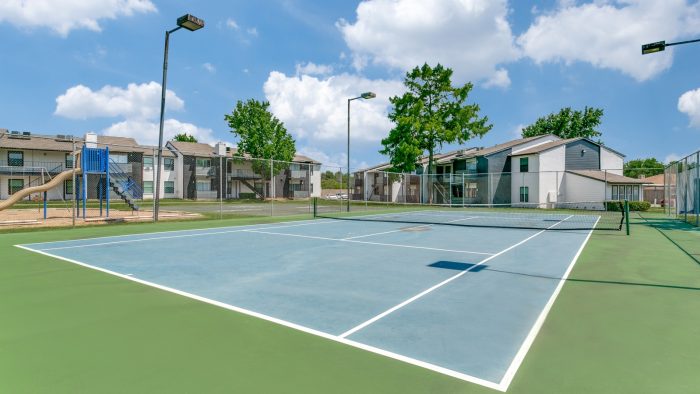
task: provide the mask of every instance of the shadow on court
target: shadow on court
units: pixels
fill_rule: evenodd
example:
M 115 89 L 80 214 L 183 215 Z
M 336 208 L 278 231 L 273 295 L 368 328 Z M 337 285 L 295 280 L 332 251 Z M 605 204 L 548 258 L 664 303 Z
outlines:
M 698 264 L 700 264 L 700 228 L 694 226 L 678 219 L 667 217 L 656 217 L 649 215 L 638 213 L 640 220 L 637 224 L 653 228 L 660 232 L 664 237 Z

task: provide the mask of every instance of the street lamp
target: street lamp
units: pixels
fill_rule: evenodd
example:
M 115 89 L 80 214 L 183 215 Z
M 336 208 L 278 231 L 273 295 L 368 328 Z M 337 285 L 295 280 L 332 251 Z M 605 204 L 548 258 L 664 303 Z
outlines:
M 203 20 L 189 14 L 185 14 L 177 19 L 177 27 L 171 30 L 165 32 L 165 38 L 163 70 L 159 129 L 158 156 L 156 166 L 157 171 L 156 173 L 154 215 L 154 221 L 158 221 L 160 190 L 161 167 L 163 144 L 164 113 L 166 89 L 169 39 L 170 34 L 182 28 L 193 31 L 203 28 L 205 24 Z
M 666 47 L 671 46 L 696 42 L 700 42 L 700 39 L 694 39 L 696 40 L 691 40 L 672 43 L 666 43 L 665 41 L 661 41 L 642 45 L 642 55 L 654 53 L 664 51 Z
M 366 92 L 357 97 L 347 99 L 347 114 L 348 112 L 347 125 L 348 128 L 347 133 L 347 199 L 348 197 L 347 209 L 348 213 L 350 210 L 350 205 L 351 197 L 350 190 L 351 192 L 350 181 L 350 105 L 351 101 L 358 99 L 371 99 L 376 97 L 376 94 L 372 92 Z

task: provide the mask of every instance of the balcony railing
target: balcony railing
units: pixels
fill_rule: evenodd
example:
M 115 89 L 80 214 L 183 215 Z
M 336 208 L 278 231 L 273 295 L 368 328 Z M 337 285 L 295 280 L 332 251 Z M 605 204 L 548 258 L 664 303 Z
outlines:
M 12 161 L 0 161 L 0 173 L 7 174 L 28 174 L 28 175 L 45 173 L 54 174 L 60 173 L 66 169 L 66 162 L 44 161 L 23 160 L 22 162 Z
M 306 170 L 292 170 L 291 173 L 291 177 L 294 178 L 306 178 L 309 176 L 309 172 Z
M 195 172 L 196 176 L 214 176 L 215 174 L 215 168 L 211 167 L 196 167 Z
M 232 171 L 231 171 L 227 174 L 229 178 L 234 179 L 260 179 L 263 177 L 259 174 L 254 172 L 254 171 L 246 169 L 232 169 Z

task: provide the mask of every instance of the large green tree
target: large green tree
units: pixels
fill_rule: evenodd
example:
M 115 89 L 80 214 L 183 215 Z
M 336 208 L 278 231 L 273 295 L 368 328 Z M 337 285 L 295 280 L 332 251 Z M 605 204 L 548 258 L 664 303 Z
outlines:
M 183 132 L 176 135 L 172 138 L 172 141 L 187 142 L 197 143 L 198 142 L 196 138 L 192 135 L 186 134 L 188 133 Z
M 540 135 L 553 134 L 565 139 L 570 138 L 583 137 L 590 138 L 602 135 L 596 128 L 601 124 L 601 119 L 603 115 L 603 110 L 598 108 L 589 107 L 585 107 L 583 111 L 573 110 L 569 107 L 561 109 L 558 113 L 553 113 L 538 119 L 532 124 L 522 129 L 522 137 L 526 138 Z
M 275 174 L 287 169 L 296 152 L 295 141 L 287 131 L 283 123 L 269 111 L 269 102 L 262 102 L 254 99 L 250 99 L 244 102 L 239 100 L 231 114 L 226 114 L 225 118 L 230 128 L 230 132 L 238 138 L 236 157 L 241 160 L 246 154 L 253 158 L 267 160 L 253 160 L 252 169 L 264 179 L 269 180 L 271 171 Z M 270 159 L 275 160 L 271 170 Z
M 631 160 L 624 164 L 624 170 L 623 175 L 634 178 L 638 178 L 643 175 L 646 177 L 661 174 L 664 172 L 664 164 L 659 161 L 655 158 L 648 158 L 644 159 L 639 159 Z
M 407 91 L 402 95 L 389 98 L 393 107 L 388 117 L 395 125 L 386 138 L 382 140 L 383 149 L 379 152 L 388 155 L 394 171 L 405 172 L 413 171 L 419 158 L 427 152 L 429 160 L 428 165 L 428 174 L 433 172 L 434 152 L 445 143 L 463 143 L 472 138 L 486 134 L 492 127 L 487 117 L 479 117 L 479 105 L 465 103 L 473 86 L 470 82 L 460 86 L 453 86 L 451 79 L 453 71 L 439 64 L 434 67 L 425 64 L 407 73 L 404 82 Z

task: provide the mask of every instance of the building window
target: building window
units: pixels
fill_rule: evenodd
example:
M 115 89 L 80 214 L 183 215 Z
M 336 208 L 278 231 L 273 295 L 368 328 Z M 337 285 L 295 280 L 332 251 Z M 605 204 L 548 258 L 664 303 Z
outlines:
M 11 166 L 20 166 L 18 167 L 24 166 L 23 152 L 21 151 L 8 151 L 8 165 Z
M 612 185 L 612 194 L 611 199 L 614 200 L 619 200 L 619 191 L 618 193 L 619 188 L 618 185 Z
M 143 163 L 144 169 L 149 169 L 149 170 L 153 168 L 153 164 L 154 162 L 153 157 L 148 156 L 144 156 L 143 159 Z
M 164 167 L 166 171 L 174 171 L 174 159 L 172 158 L 164 158 Z
M 465 189 L 466 187 L 465 193 L 465 197 L 470 198 L 476 198 L 478 194 L 478 188 L 477 183 L 473 183 L 469 182 L 471 183 L 465 183 Z
M 520 188 L 519 202 L 529 202 L 529 187 L 525 186 L 521 187 Z
M 211 167 L 211 163 L 210 159 L 202 158 L 197 158 L 196 161 L 196 167 L 201 168 L 209 168 Z
M 476 173 L 477 171 L 477 164 L 476 159 L 466 160 L 466 172 L 469 173 Z
M 529 159 L 528 157 L 524 157 L 519 159 L 520 171 L 521 172 L 528 172 L 529 170 Z
M 73 193 L 73 181 L 71 180 L 68 180 L 64 181 L 64 194 L 68 195 L 72 195 Z
M 164 192 L 167 194 L 171 194 L 175 193 L 175 186 L 174 181 L 165 181 L 164 184 Z
M 8 191 L 9 195 L 11 195 L 20 190 L 24 188 L 24 180 L 22 179 L 8 179 Z
M 639 199 L 639 186 L 632 186 L 632 199 L 631 197 L 630 201 L 638 201 Z
M 66 153 L 65 156 L 65 167 L 68 168 L 73 168 L 73 164 L 74 158 L 72 153 Z
M 197 181 L 196 184 L 196 190 L 199 191 L 211 191 L 211 185 L 209 181 Z
M 127 164 L 128 162 L 128 156 L 127 154 L 117 153 L 112 153 L 110 152 L 109 156 L 111 160 L 118 164 Z
M 153 194 L 153 181 L 144 181 L 143 184 L 143 193 L 146 194 Z

